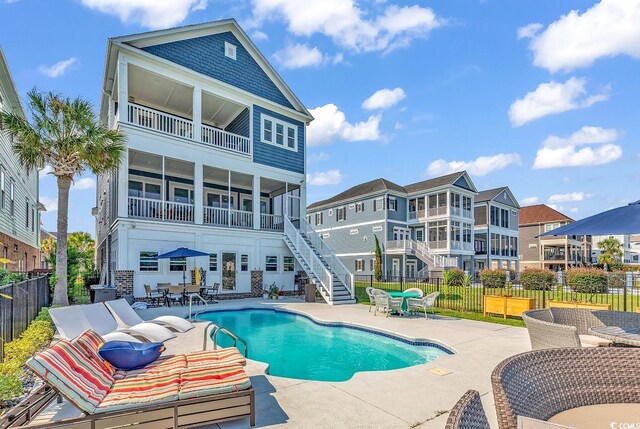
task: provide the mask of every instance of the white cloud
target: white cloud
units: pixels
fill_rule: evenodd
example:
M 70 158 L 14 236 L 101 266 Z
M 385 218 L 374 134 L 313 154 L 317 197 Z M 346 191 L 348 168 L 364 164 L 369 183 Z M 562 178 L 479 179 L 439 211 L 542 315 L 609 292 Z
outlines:
M 339 169 L 328 170 L 328 171 L 312 173 L 307 174 L 307 183 L 310 185 L 320 186 L 329 185 L 336 185 L 341 183 L 344 177 L 343 176 Z
M 46 196 L 40 195 L 40 202 L 45 208 L 47 212 L 56 212 L 58 208 L 58 198 L 51 198 Z
M 572 207 L 574 208 L 570 208 L 569 211 L 572 213 L 576 213 L 580 210 L 576 207 Z
M 316 163 L 329 160 L 331 158 L 330 157 L 327 153 L 323 152 L 318 152 L 320 153 L 312 153 L 307 156 L 307 162 L 310 163 Z
M 313 0 L 252 0 L 254 21 L 258 24 L 266 20 L 282 19 L 286 23 L 288 31 L 297 36 L 311 36 L 318 33 L 328 36 L 338 45 L 355 52 L 388 51 L 410 44 L 412 40 L 426 36 L 433 30 L 446 24 L 446 20 L 436 16 L 432 9 L 416 5 L 400 7 L 392 4 L 378 14 L 373 10 L 366 10 L 354 0 L 325 0 L 320 2 Z
M 560 70 L 567 71 L 582 67 L 590 67 L 598 58 L 609 57 L 625 54 L 640 60 L 640 2 L 636 0 L 603 0 L 581 14 L 574 9 L 556 21 L 552 23 L 541 33 L 533 32 L 524 36 L 532 39 L 529 44 L 529 48 L 533 53 L 533 64 L 553 72 Z
M 548 199 L 548 203 L 553 204 L 571 202 L 578 202 L 583 201 L 592 195 L 581 192 L 571 192 L 573 193 L 557 194 L 551 195 Z
M 46 76 L 52 78 L 56 78 L 64 75 L 69 68 L 79 60 L 75 57 L 72 57 L 65 60 L 62 60 L 50 66 L 41 65 L 39 68 L 39 71 Z
M 381 116 L 380 114 L 371 116 L 365 121 L 354 123 L 347 122 L 346 115 L 334 104 L 328 104 L 309 110 L 314 118 L 307 130 L 308 134 L 308 146 L 319 146 L 329 144 L 336 140 L 357 141 L 368 141 L 379 140 L 381 137 L 379 127 Z
M 53 172 L 53 168 L 49 165 L 45 165 L 43 169 L 39 170 L 39 179 L 43 179 L 47 177 L 50 177 L 50 173 Z
M 585 86 L 587 82 L 585 78 L 578 78 L 572 77 L 563 83 L 553 81 L 541 84 L 533 91 L 528 93 L 522 98 L 517 100 L 510 106 L 509 113 L 509 117 L 513 126 L 518 127 L 523 125 L 529 122 L 551 114 L 559 113 L 580 108 L 586 108 L 598 102 L 603 101 L 608 99 L 608 92 L 609 88 L 605 87 L 599 94 L 588 95 Z
M 274 55 L 275 60 L 285 69 L 295 69 L 321 65 L 325 59 L 320 50 L 316 47 L 311 47 L 305 44 L 289 44 L 284 48 L 276 52 Z
M 96 183 L 95 179 L 88 177 L 87 178 L 83 178 L 78 180 L 74 182 L 71 188 L 73 190 L 79 190 L 94 189 L 96 185 Z
M 539 23 L 533 23 L 517 29 L 517 35 L 518 39 L 526 38 L 530 38 L 534 37 L 537 32 L 543 27 L 543 25 Z
M 257 30 L 256 30 L 252 32 L 251 37 L 253 40 L 257 41 L 261 41 L 268 40 L 268 36 L 265 32 Z
M 188 14 L 193 11 L 206 9 L 208 0 L 81 0 L 82 4 L 87 7 L 110 15 L 116 16 L 124 23 L 136 23 L 149 28 L 157 29 L 171 27 L 176 25 L 184 21 Z
M 566 167 L 576 167 L 600 165 L 610 163 L 622 157 L 622 146 L 612 143 L 622 136 L 620 132 L 614 129 L 607 129 L 599 127 L 586 126 L 564 138 L 552 135 L 545 139 L 542 146 L 537 152 L 533 167 L 535 169 L 540 169 Z M 579 148 L 579 146 L 598 145 L 594 147 L 590 146 Z
M 438 176 L 447 174 L 458 171 L 465 170 L 470 174 L 479 176 L 483 176 L 498 170 L 503 169 L 512 164 L 520 165 L 521 161 L 519 154 L 515 153 L 501 153 L 496 155 L 486 156 L 481 156 L 474 160 L 468 161 L 446 161 L 442 159 L 431 162 L 427 168 L 427 174 L 431 176 Z
M 398 87 L 393 89 L 380 89 L 373 94 L 362 103 L 362 107 L 367 110 L 375 110 L 388 108 L 396 104 L 405 98 L 406 98 L 406 94 L 402 88 Z
M 539 200 L 539 198 L 535 196 L 530 197 L 524 198 L 521 201 L 522 204 L 527 205 L 534 204 L 538 202 Z

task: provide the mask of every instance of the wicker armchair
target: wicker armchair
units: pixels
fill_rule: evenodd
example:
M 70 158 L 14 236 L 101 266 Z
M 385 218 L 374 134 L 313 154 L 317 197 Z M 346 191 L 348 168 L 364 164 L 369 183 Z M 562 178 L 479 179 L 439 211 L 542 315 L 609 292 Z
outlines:
M 457 402 L 451 411 L 445 425 L 445 429 L 490 429 L 488 421 L 481 402 L 479 392 L 474 390 L 468 390 Z
M 372 287 L 366 287 L 365 291 L 368 296 L 369 300 L 369 312 L 371 311 L 371 307 L 376 305 L 375 302 L 375 293 L 376 289 Z
M 441 292 L 433 292 L 425 297 L 419 298 L 407 298 L 407 306 L 408 312 L 420 311 L 421 309 L 424 313 L 426 319 L 427 317 L 427 310 L 431 309 L 433 315 L 434 313 L 435 302 L 440 293 Z
M 640 351 L 632 348 L 564 348 L 539 350 L 523 353 L 509 358 L 500 363 L 494 370 L 491 376 L 499 429 L 517 429 L 517 415 L 546 421 L 558 413 L 578 407 L 601 404 L 640 403 Z
M 397 311 L 399 314 L 404 315 L 404 310 L 403 312 L 402 306 L 404 298 L 400 297 L 396 298 L 391 297 L 387 292 L 380 290 L 375 289 L 374 292 L 375 308 L 374 315 L 378 314 L 377 313 L 378 309 L 382 312 L 386 314 L 386 318 L 393 311 Z
M 424 296 L 424 292 L 419 288 L 410 288 L 403 291 L 406 293 L 415 293 L 422 297 Z
M 625 313 L 574 308 L 547 308 L 543 309 L 526 311 L 522 315 L 530 337 L 531 345 L 533 350 L 549 348 L 593 346 L 605 346 L 611 343 L 589 335 L 589 328 L 597 326 L 605 326 L 605 321 L 612 323 L 617 319 L 612 315 L 606 315 L 602 313 Z

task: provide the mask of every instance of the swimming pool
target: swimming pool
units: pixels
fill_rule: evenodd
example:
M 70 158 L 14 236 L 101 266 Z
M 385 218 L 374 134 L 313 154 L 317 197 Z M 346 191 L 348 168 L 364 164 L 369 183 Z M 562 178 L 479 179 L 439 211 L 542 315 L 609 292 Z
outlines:
M 305 316 L 288 311 L 267 309 L 245 309 L 213 311 L 199 314 L 198 319 L 212 321 L 248 341 L 249 358 L 269 364 L 268 373 L 272 375 L 298 379 L 325 381 L 345 381 L 351 378 L 356 372 L 398 369 L 429 362 L 442 355 L 451 354 L 449 350 L 438 344 L 427 342 L 413 342 L 362 328 L 316 322 Z M 221 346 L 232 346 L 231 338 L 219 333 L 218 341 Z

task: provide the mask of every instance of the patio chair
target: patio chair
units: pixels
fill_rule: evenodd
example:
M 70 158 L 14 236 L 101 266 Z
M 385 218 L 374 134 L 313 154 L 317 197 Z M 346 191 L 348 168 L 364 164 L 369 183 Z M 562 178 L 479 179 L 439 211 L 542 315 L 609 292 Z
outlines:
M 638 408 L 631 410 L 636 415 L 625 415 L 625 408 L 629 413 L 629 407 L 640 403 L 640 354 L 637 349 L 620 347 L 602 348 L 580 348 L 574 347 L 537 350 L 519 354 L 502 361 L 493 371 L 491 376 L 499 429 L 516 429 L 518 416 L 561 424 L 571 421 L 578 427 L 601 427 L 594 422 L 578 423 L 582 416 L 589 414 L 587 408 L 578 408 L 599 405 L 598 415 L 607 418 L 605 426 L 614 421 L 627 422 L 637 422 Z M 618 404 L 627 404 L 623 410 Z M 564 421 L 557 418 L 564 417 Z
M 382 312 L 386 314 L 386 318 L 393 311 L 398 312 L 401 316 L 404 315 L 404 311 L 402 308 L 404 298 L 400 297 L 396 298 L 391 297 L 388 293 L 384 291 L 378 290 L 375 295 L 376 308 L 376 312 L 374 312 L 374 316 L 376 313 L 378 308 L 382 308 Z
M 422 310 L 426 318 L 428 319 L 427 314 L 427 310 L 431 309 L 433 315 L 436 300 L 440 293 L 441 292 L 433 292 L 425 297 L 419 298 L 407 298 L 407 311 L 412 312 Z
M 255 423 L 255 401 L 250 379 L 240 364 L 232 361 L 209 362 L 205 365 L 191 365 L 190 358 L 194 355 L 177 355 L 146 367 L 144 372 L 127 371 L 123 378 L 115 377 L 113 372 L 99 357 L 91 356 L 91 348 L 63 340 L 28 360 L 27 366 L 46 383 L 20 405 L 11 411 L 6 429 L 23 428 L 112 428 L 163 427 L 182 428 L 208 425 L 247 416 L 252 427 Z M 58 396 L 62 396 L 83 413 L 81 417 L 31 424 L 41 411 Z M 215 351 L 201 352 L 213 356 Z
M 210 287 L 202 288 L 202 292 L 201 296 L 208 302 L 210 303 L 214 303 L 216 302 L 215 297 L 219 294 L 219 290 L 220 286 L 219 283 L 214 283 L 212 287 Z
M 183 333 L 192 329 L 196 326 L 185 319 L 175 316 L 161 316 L 145 321 L 131 307 L 125 299 L 104 302 L 104 304 L 111 313 L 113 317 L 121 328 L 130 328 L 145 323 L 151 323 L 159 325 L 173 331 Z
M 185 286 L 184 295 L 185 303 L 187 303 L 192 296 L 196 296 L 202 299 L 203 299 L 200 295 L 200 291 L 201 287 L 199 285 L 193 284 L 188 284 Z
M 158 291 L 157 289 L 153 290 L 150 285 L 144 283 L 144 287 L 146 295 L 146 300 L 148 304 L 153 305 L 160 305 L 160 303 L 163 299 L 164 298 L 164 294 L 163 293 Z
M 366 289 L 365 290 L 368 296 L 369 300 L 369 312 L 371 311 L 371 307 L 376 305 L 375 300 L 375 295 L 374 291 L 378 290 L 372 287 L 366 287 Z
M 403 291 L 406 293 L 412 293 L 419 294 L 420 298 L 424 296 L 424 292 L 419 288 L 410 288 Z
M 445 425 L 445 429 L 490 429 L 488 421 L 481 402 L 479 392 L 474 390 L 468 390 L 458 401 L 450 412 L 449 416 Z
M 181 306 L 184 305 L 184 286 L 180 285 L 178 286 L 170 285 L 165 296 L 165 301 L 169 307 L 172 302 L 178 302 Z
M 94 328 L 92 323 L 85 313 L 80 305 L 55 308 L 50 308 L 49 312 L 58 332 L 60 336 L 66 339 L 71 339 L 76 337 L 83 332 Z M 110 332 L 104 332 L 102 335 L 105 341 L 119 341 L 140 342 L 142 341 L 123 330 L 117 330 Z

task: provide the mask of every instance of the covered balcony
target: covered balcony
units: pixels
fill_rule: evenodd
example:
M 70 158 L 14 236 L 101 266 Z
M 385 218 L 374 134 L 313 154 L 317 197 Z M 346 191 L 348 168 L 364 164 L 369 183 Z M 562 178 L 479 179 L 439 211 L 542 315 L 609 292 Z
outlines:
M 118 92 L 114 92 L 113 111 L 118 121 L 160 133 L 190 140 L 206 146 L 249 157 L 253 151 L 250 136 L 250 116 L 248 107 L 224 98 L 200 88 L 195 88 L 128 63 L 127 69 L 127 98 L 126 103 L 118 99 Z M 119 112 L 118 105 L 125 106 L 126 115 Z
M 204 224 L 237 228 L 253 229 L 253 176 L 227 170 L 204 166 L 204 185 L 203 200 L 204 208 Z

